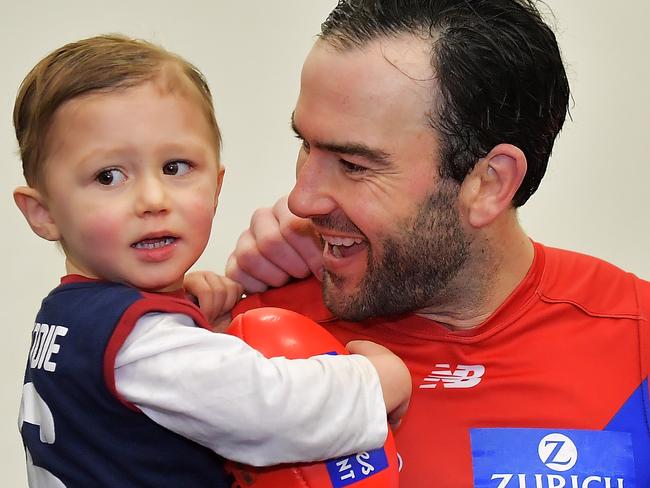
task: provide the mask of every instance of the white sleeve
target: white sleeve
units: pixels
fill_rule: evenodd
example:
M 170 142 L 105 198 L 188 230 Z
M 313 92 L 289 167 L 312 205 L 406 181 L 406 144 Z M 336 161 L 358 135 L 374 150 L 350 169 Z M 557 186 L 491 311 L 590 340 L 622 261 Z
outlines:
M 386 412 L 378 376 L 370 361 L 361 355 L 338 356 L 324 355 L 302 360 L 267 359 L 238 338 L 225 334 L 210 332 L 196 326 L 190 317 L 182 314 L 149 313 L 141 317 L 117 354 L 115 365 L 116 390 L 121 397 L 137 406 L 156 423 L 209 448 L 226 458 L 256 466 L 320 460 L 380 447 L 387 436 Z

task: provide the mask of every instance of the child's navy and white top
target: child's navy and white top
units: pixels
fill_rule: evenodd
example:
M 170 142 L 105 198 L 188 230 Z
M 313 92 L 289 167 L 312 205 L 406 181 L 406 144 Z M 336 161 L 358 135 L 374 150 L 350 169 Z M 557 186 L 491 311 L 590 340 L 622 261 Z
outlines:
M 26 370 L 19 423 L 27 454 L 30 486 L 65 487 L 105 486 L 110 487 L 189 487 L 228 486 L 219 455 L 249 464 L 262 465 L 323 459 L 380 446 L 387 435 L 385 408 L 378 376 L 370 362 L 363 356 L 319 356 L 311 360 L 267 359 L 236 337 L 210 331 L 207 323 L 195 305 L 178 294 L 150 294 L 125 285 L 68 276 L 43 301 L 34 326 L 32 342 Z

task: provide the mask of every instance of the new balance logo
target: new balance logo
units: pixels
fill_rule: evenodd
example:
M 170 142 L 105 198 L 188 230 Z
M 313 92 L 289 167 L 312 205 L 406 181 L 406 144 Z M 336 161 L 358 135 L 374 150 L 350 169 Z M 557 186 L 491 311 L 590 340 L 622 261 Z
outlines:
M 485 372 L 485 367 L 481 365 L 458 365 L 456 369 L 452 371 L 449 364 L 436 364 L 435 369 L 424 379 L 424 383 L 418 387 L 421 389 L 430 389 L 435 388 L 440 384 L 445 388 L 470 388 L 479 384 Z

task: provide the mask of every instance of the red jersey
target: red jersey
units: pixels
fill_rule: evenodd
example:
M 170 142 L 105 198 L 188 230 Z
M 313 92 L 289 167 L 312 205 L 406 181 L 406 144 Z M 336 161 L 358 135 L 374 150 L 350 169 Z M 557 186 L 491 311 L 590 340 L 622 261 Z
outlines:
M 353 339 L 368 339 L 385 345 L 404 360 L 412 374 L 413 394 L 407 415 L 395 435 L 401 463 L 400 482 L 403 487 L 588 488 L 650 488 L 650 397 L 648 391 L 648 373 L 650 366 L 650 284 L 601 260 L 576 253 L 550 248 L 535 243 L 535 257 L 527 276 L 500 307 L 481 326 L 465 331 L 451 331 L 436 322 L 411 314 L 354 323 L 337 320 L 323 305 L 320 283 L 312 278 L 249 297 L 236 306 L 235 313 L 267 305 L 295 310 L 323 324 L 344 343 Z

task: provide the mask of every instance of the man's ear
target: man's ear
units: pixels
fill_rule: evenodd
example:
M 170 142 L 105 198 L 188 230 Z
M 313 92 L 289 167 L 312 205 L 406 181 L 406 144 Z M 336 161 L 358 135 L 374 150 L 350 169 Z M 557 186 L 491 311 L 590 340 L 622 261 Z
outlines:
M 505 211 L 512 208 L 512 199 L 519 188 L 527 171 L 527 164 L 525 156 L 519 148 L 510 144 L 498 144 L 485 157 L 481 159 L 467 176 L 461 185 L 460 196 L 462 202 L 467 211 L 468 222 L 473 228 L 480 228 L 490 224 Z
M 60 240 L 60 234 L 57 226 L 51 216 L 44 197 L 39 191 L 33 188 L 25 186 L 22 186 L 15 189 L 13 194 L 15 203 L 18 207 L 35 233 L 46 240 L 56 241 Z
M 216 212 L 218 204 L 218 200 L 221 190 L 225 173 L 225 166 L 221 163 L 218 171 L 216 191 L 214 201 L 214 212 Z

